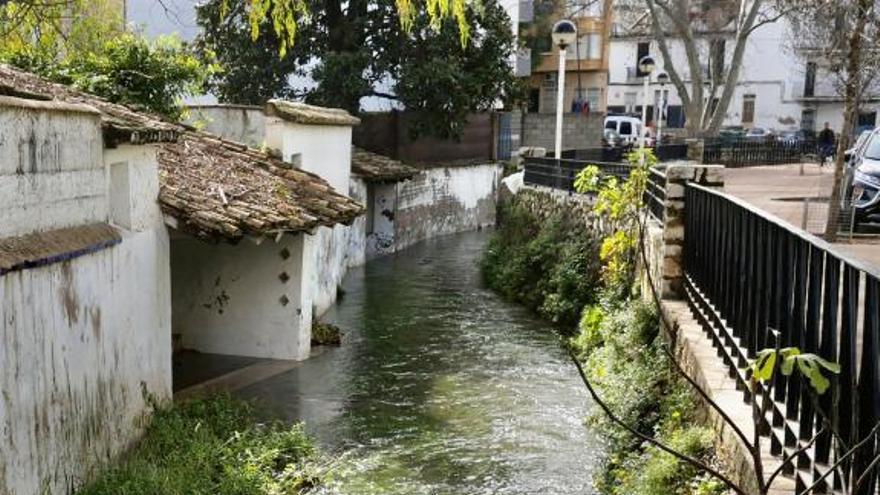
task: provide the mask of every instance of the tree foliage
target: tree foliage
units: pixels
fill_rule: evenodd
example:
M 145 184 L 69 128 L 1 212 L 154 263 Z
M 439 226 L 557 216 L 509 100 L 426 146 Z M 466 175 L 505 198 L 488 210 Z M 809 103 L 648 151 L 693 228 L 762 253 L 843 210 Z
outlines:
M 265 26 L 269 25 L 278 43 L 279 54 L 283 57 L 289 48 L 294 46 L 300 26 L 305 21 L 313 14 L 312 6 L 306 0 L 246 0 L 240 3 L 244 8 L 252 40 L 256 41 L 265 30 Z M 423 14 L 429 18 L 431 28 L 438 31 L 446 19 L 452 18 L 457 23 L 459 39 L 462 46 L 466 45 L 470 37 L 471 29 L 467 16 L 468 4 L 467 0 L 425 0 L 421 2 L 417 0 L 394 0 L 400 28 L 408 32 L 412 30 L 418 17 Z M 232 10 L 236 0 L 220 0 L 219 4 L 221 16 Z
M 297 43 L 282 57 L 268 57 L 284 45 L 267 23 L 261 26 L 262 33 L 253 41 L 247 5 L 250 0 L 212 0 L 200 7 L 198 18 L 203 31 L 198 41 L 201 47 L 216 52 L 224 71 L 214 81 L 215 92 L 226 102 L 259 103 L 272 96 L 284 97 L 303 96 L 311 103 L 358 111 L 362 97 L 386 98 L 417 112 L 416 127 L 418 132 L 446 136 L 460 132 L 468 113 L 490 109 L 496 102 L 510 100 L 520 95 L 520 84 L 511 73 L 508 63 L 515 47 L 509 19 L 496 0 L 466 5 L 464 16 L 470 31 L 466 45 L 461 44 L 461 25 L 452 18 L 439 17 L 428 8 L 414 12 L 405 27 L 401 25 L 399 3 L 392 0 L 355 0 L 344 4 L 325 0 L 309 0 L 309 15 L 300 22 Z M 315 81 L 312 87 L 294 87 L 290 76 L 306 73 Z M 229 6 L 225 16 L 218 15 L 224 4 Z M 390 86 L 390 91 L 382 91 L 383 85 Z
M 124 32 L 120 11 L 111 0 L 86 1 L 72 0 L 68 2 L 47 2 L 40 8 L 33 2 L 8 2 L 0 7 L 0 20 L 16 23 L 0 35 L 0 62 L 4 62 L 110 100 L 174 118 L 180 115 L 180 100 L 188 95 L 201 93 L 208 79 L 216 69 L 215 65 L 202 61 L 210 58 L 208 52 L 199 57 L 176 37 L 164 37 L 151 42 L 135 34 Z

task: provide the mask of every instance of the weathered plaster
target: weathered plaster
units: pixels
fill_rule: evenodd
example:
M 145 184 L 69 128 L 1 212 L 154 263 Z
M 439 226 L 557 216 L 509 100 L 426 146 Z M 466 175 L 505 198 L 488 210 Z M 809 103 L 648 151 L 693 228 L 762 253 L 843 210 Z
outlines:
M 310 347 L 312 307 L 311 289 L 315 275 L 310 235 L 283 235 L 280 240 L 266 239 L 259 244 L 246 240 L 236 245 L 224 244 L 209 244 L 187 236 L 174 236 L 171 246 L 173 317 L 173 332 L 180 335 L 185 348 L 206 352 L 280 359 L 307 359 Z
M 494 225 L 495 217 L 496 198 L 502 174 L 502 168 L 500 164 L 490 163 L 481 165 L 454 167 L 442 167 L 427 169 L 409 181 L 399 183 L 394 221 L 395 229 L 395 250 L 399 250 L 425 239 Z
M 140 420 L 148 411 L 143 390 L 161 400 L 171 397 L 170 285 L 167 236 L 156 201 L 158 189 L 155 149 L 124 147 L 102 154 L 100 124 L 92 114 L 0 107 L 0 209 L 5 210 L 0 237 L 109 220 L 109 198 L 119 192 L 110 182 L 109 162 L 124 163 L 129 173 L 130 228 L 121 228 L 122 243 L 59 263 L 12 272 L 0 277 L 0 475 L 0 494 L 70 493 L 104 463 L 123 452 L 139 437 L 144 423 Z
M 195 105 L 188 108 L 187 123 L 219 136 L 257 148 L 262 147 L 266 141 L 265 133 L 266 121 L 265 115 L 261 107 L 242 105 Z

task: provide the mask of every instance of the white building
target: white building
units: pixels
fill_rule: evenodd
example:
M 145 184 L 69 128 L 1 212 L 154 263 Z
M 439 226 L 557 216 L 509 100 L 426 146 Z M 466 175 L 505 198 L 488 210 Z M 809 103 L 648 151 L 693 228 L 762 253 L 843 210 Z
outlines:
M 834 87 L 834 79 L 792 48 L 792 38 L 787 21 L 780 21 L 759 27 L 748 39 L 738 83 L 724 119 L 724 125 L 748 128 L 758 126 L 779 131 L 799 129 L 817 131 L 827 122 L 838 132 L 843 126 L 843 103 Z M 659 66 L 652 77 L 664 70 L 664 60 L 657 44 L 640 24 L 628 29 L 619 23 L 614 26 L 610 39 L 610 62 L 607 106 L 609 113 L 640 113 L 643 100 L 643 79 L 637 69 L 637 61 L 645 55 L 651 54 Z M 649 120 L 653 120 L 654 111 L 661 97 L 661 87 L 667 96 L 667 111 L 664 129 L 682 129 L 685 118 L 677 91 L 670 81 L 663 86 L 652 81 L 648 97 Z M 734 32 L 698 36 L 704 80 L 708 81 L 710 73 L 715 68 L 705 65 L 709 58 L 711 38 L 724 40 L 714 50 L 725 59 L 724 74 L 729 65 L 735 45 Z M 667 39 L 674 65 L 686 86 L 690 86 L 690 73 L 682 41 L 674 39 Z M 859 119 L 859 126 L 876 126 L 876 99 L 869 99 Z M 720 97 L 722 88 L 717 88 L 716 97 Z

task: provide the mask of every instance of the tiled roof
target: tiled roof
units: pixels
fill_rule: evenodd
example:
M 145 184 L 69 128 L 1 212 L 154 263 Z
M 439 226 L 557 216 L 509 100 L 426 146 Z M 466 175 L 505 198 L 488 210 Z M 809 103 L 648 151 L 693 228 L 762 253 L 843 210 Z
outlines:
M 163 211 L 178 220 L 178 228 L 201 238 L 213 240 L 219 238 L 235 241 L 246 235 L 262 236 L 288 232 L 308 231 L 320 226 L 330 226 L 336 223 L 349 223 L 363 212 L 363 207 L 352 199 L 337 192 L 319 176 L 296 168 L 264 152 L 202 132 L 186 131 L 177 143 L 162 145 L 159 152 L 160 178 L 160 200 Z
M 360 124 L 360 119 L 353 116 L 345 110 L 336 108 L 328 108 L 309 105 L 304 103 L 279 100 L 270 100 L 266 106 L 266 114 L 272 116 L 276 116 L 288 121 L 301 124 L 316 125 L 353 126 Z
M 96 96 L 83 93 L 64 85 L 53 83 L 39 77 L 4 64 L 0 64 L 0 95 L 39 100 L 54 100 L 69 103 L 90 105 L 101 112 L 105 142 L 111 147 L 121 143 L 139 144 L 174 141 L 181 127 L 174 123 L 164 121 L 159 117 L 133 110 L 125 106 L 112 103 Z
M 100 111 L 105 138 L 111 145 L 126 141 L 135 144 L 158 143 L 160 186 L 159 203 L 164 212 L 175 219 L 179 228 L 203 239 L 237 241 L 246 235 L 260 236 L 291 232 L 309 231 L 319 226 L 350 222 L 363 211 L 363 207 L 352 199 L 336 191 L 321 177 L 298 169 L 267 153 L 205 133 L 177 123 L 165 122 L 160 119 L 73 89 L 41 79 L 37 76 L 0 64 L 0 95 L 22 98 L 88 105 Z
M 403 180 L 411 178 L 419 171 L 416 168 L 412 167 L 392 158 L 365 150 L 357 147 L 353 147 L 351 160 L 352 172 L 371 182 L 390 182 Z
M 88 225 L 65 228 L 20 236 L 0 239 L 0 276 L 13 271 L 36 267 L 70 259 L 114 245 L 121 241 L 121 236 L 115 228 L 105 223 L 97 223 Z

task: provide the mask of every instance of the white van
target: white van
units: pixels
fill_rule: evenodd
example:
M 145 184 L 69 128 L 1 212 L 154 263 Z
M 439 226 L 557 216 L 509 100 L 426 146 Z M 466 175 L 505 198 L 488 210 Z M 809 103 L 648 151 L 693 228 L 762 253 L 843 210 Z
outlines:
M 606 116 L 604 124 L 604 128 L 616 131 L 619 136 L 621 141 L 626 144 L 636 144 L 639 140 L 639 131 L 641 127 L 641 122 L 638 118 L 627 116 Z

